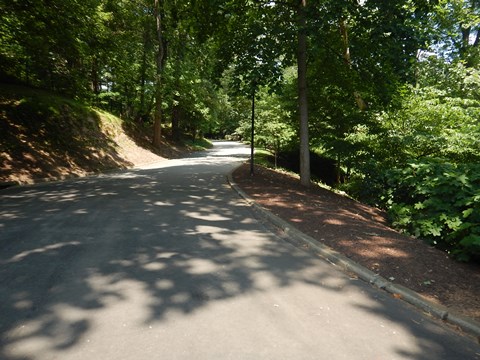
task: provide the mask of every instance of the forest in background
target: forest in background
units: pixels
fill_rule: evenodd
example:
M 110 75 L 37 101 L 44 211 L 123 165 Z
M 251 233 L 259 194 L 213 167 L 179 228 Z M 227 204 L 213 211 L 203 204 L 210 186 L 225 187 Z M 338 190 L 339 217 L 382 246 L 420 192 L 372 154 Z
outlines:
M 480 256 L 480 70 L 480 0 L 311 0 L 256 1 L 208 0 L 0 0 L 0 81 L 52 91 L 118 115 L 128 122 L 152 127 L 154 143 L 160 143 L 162 137 L 232 137 L 249 140 L 252 98 L 256 101 L 255 145 L 268 149 L 275 157 L 285 154 L 298 154 L 301 183 L 310 184 L 311 173 L 326 172 L 310 158 L 312 153 L 328 159 L 334 168 L 336 185 L 357 199 L 387 209 L 393 225 L 442 249 L 461 260 L 478 260 Z

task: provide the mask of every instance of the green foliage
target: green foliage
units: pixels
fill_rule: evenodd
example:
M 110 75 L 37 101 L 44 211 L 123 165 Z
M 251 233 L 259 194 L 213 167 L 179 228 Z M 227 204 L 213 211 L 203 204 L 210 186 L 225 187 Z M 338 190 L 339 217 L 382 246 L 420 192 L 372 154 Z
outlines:
M 460 260 L 465 261 L 480 256 L 480 165 L 468 163 L 460 164 L 454 164 L 439 160 L 431 160 L 425 161 L 412 161 L 406 167 L 389 170 L 386 175 L 387 190 L 384 194 L 386 202 L 390 205 L 389 213 L 394 225 L 415 236 L 420 237 L 445 250 Z
M 219 12 L 223 15 L 224 27 L 218 29 L 215 37 L 218 61 L 216 67 L 216 71 L 219 75 L 228 69 L 231 91 L 238 95 L 249 96 L 257 87 L 266 86 L 274 89 L 280 84 L 284 65 L 291 60 L 291 49 L 295 49 L 295 31 L 292 25 L 296 19 L 294 15 L 294 5 L 277 1 L 265 2 L 232 2 L 226 1 Z
M 271 152 L 276 158 L 279 152 L 283 150 L 291 144 L 295 137 L 296 133 L 295 129 L 290 125 L 288 121 L 291 117 L 290 113 L 284 109 L 281 98 L 279 96 L 269 93 L 268 88 L 262 87 L 256 95 L 255 110 L 255 145 Z M 251 112 L 245 112 L 245 117 L 241 120 L 235 133 L 244 139 L 250 141 L 251 131 Z
M 256 124 L 255 128 L 256 134 L 256 143 L 271 152 L 276 157 L 280 151 L 290 144 L 296 133 L 295 131 L 286 121 L 291 115 L 282 108 L 282 104 L 280 98 L 277 96 L 268 94 L 265 88 L 260 93 L 260 98 L 257 103 L 256 112 Z
M 235 133 L 242 140 L 250 137 L 251 96 L 256 90 L 256 144 L 275 154 L 286 149 L 295 151 L 299 144 L 297 69 L 294 65 L 298 33 L 308 36 L 308 68 L 307 72 L 310 146 L 320 150 L 344 169 L 349 180 L 344 186 L 365 201 L 391 208 L 397 224 L 416 234 L 454 245 L 441 245 L 459 256 L 475 255 L 478 238 L 477 229 L 476 208 L 466 204 L 446 206 L 441 197 L 453 192 L 469 197 L 461 173 L 469 174 L 465 181 L 475 188 L 477 169 L 472 165 L 480 160 L 480 127 L 479 16 L 480 10 L 477 0 L 429 0 L 369 1 L 328 0 L 307 3 L 304 9 L 305 26 L 298 27 L 298 2 L 272 1 L 177 0 L 161 3 L 163 46 L 166 55 L 162 64 L 161 81 L 157 78 L 156 56 L 159 47 L 152 1 L 72 0 L 38 0 L 12 1 L 0 0 L 0 81 L 14 82 L 56 91 L 102 108 L 138 123 L 152 123 L 156 96 L 162 94 L 161 113 L 165 127 L 170 120 L 173 138 L 180 139 L 186 134 L 195 140 L 206 134 L 220 138 Z M 32 119 L 38 110 L 49 116 L 50 106 L 28 103 Z M 438 173 L 435 179 L 418 173 Z M 162 86 L 156 94 L 154 85 L 158 83 Z M 440 163 L 434 162 L 435 157 L 445 159 Z M 413 165 L 418 167 L 412 178 Z
M 463 61 L 470 67 L 476 67 L 480 62 L 480 53 L 479 44 L 480 40 L 478 30 L 480 23 L 480 7 L 478 1 L 474 0 L 439 0 L 436 5 L 431 17 L 432 27 L 432 42 L 435 46 L 436 50 L 444 57 Z
M 71 0 L 55 0 L 47 3 L 39 0 L 29 1 L 10 1 L 8 7 L 3 0 L 0 6 L 2 17 L 0 24 L 0 59 L 4 60 L 0 72 L 6 75 L 27 83 L 71 95 L 85 95 L 88 90 L 88 75 L 91 55 L 94 48 L 93 44 L 101 33 L 101 26 L 103 22 L 100 0 L 88 0 L 80 2 Z
M 419 67 L 419 82 L 422 86 L 415 87 L 407 85 L 401 88 L 389 108 L 376 113 L 372 112 L 363 124 L 353 126 L 344 136 L 343 140 L 350 152 L 347 156 L 347 164 L 351 166 L 369 182 L 381 184 L 381 174 L 390 168 L 406 165 L 408 159 L 424 159 L 439 157 L 444 158 L 453 163 L 466 163 L 479 161 L 480 152 L 480 125 L 477 120 L 480 115 L 480 104 L 478 96 L 480 85 L 478 73 L 459 64 L 448 64 L 436 61 L 422 62 Z
M 459 63 L 448 63 L 434 58 L 421 62 L 417 67 L 418 86 L 402 86 L 389 107 L 383 111 L 371 114 L 370 123 L 355 126 L 343 137 L 352 151 L 348 157 L 353 168 L 350 180 L 344 187 L 350 193 L 366 202 L 388 209 L 394 225 L 413 235 L 426 239 L 432 244 L 446 250 L 459 259 L 464 260 L 478 257 L 480 253 L 479 230 L 480 168 L 478 164 L 480 153 L 480 127 L 478 120 L 480 113 L 479 91 L 480 87 L 478 72 Z
M 246 140 L 249 138 L 248 131 L 250 128 L 250 122 L 247 120 L 251 118 L 251 99 L 241 96 L 229 96 L 226 89 L 222 88 L 222 96 L 223 110 L 221 116 L 221 120 L 213 129 L 215 130 L 215 134 L 224 136 L 230 136 L 235 139 Z
M 480 150 L 480 127 L 477 120 L 480 115 L 480 102 L 475 99 L 470 99 L 463 97 L 453 97 L 445 90 L 432 87 L 419 88 L 421 89 L 409 88 L 401 96 L 402 106 L 397 110 L 382 114 L 381 119 L 385 126 L 386 132 L 386 140 L 391 144 L 388 149 L 399 148 L 395 155 L 397 161 L 403 161 L 407 158 L 422 158 L 428 156 L 447 158 L 455 162 L 466 162 L 475 161 L 479 158 Z

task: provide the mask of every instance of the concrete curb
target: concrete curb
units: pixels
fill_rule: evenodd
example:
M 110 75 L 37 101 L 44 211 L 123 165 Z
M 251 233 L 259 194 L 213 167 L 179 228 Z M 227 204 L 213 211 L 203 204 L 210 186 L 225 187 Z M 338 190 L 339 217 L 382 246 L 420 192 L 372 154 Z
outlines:
M 476 337 L 480 340 L 480 322 L 474 320 L 451 312 L 447 307 L 431 302 L 425 299 L 419 294 L 401 285 L 393 283 L 370 270 L 356 263 L 345 256 L 296 229 L 293 225 L 285 221 L 259 205 L 242 190 L 234 181 L 232 177 L 233 170 L 227 177 L 230 186 L 251 206 L 268 221 L 280 229 L 287 235 L 297 241 L 313 249 L 324 259 L 337 266 L 345 272 L 355 273 L 362 280 L 368 282 L 376 287 L 389 293 L 398 298 L 403 300 L 438 319 L 455 326 L 467 333 Z

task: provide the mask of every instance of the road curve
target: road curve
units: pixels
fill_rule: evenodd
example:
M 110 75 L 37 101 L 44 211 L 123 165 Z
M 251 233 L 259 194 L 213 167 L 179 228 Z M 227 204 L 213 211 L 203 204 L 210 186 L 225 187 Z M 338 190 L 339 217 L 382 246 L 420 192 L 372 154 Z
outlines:
M 480 359 L 480 346 L 467 337 L 463 337 L 418 312 L 404 303 L 338 271 L 330 264 L 284 242 L 256 218 L 249 207 L 226 183 L 224 176 L 247 157 L 249 150 L 240 144 L 231 142 L 216 142 L 214 148 L 184 159 L 167 161 L 142 168 L 68 181 L 5 189 L 0 192 L 0 360 L 93 359 L 439 359 Z

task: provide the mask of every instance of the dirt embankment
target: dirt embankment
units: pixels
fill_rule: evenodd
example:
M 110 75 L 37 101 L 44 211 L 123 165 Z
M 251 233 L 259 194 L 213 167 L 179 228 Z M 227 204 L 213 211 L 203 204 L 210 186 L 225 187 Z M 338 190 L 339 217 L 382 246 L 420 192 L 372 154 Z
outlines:
M 158 149 L 152 148 L 149 136 L 151 129 L 126 123 L 109 113 L 67 99 L 34 89 L 10 86 L 2 86 L 0 92 L 0 183 L 31 183 L 39 179 L 55 179 L 90 174 L 115 169 L 132 167 L 180 156 L 187 149 L 167 141 Z

